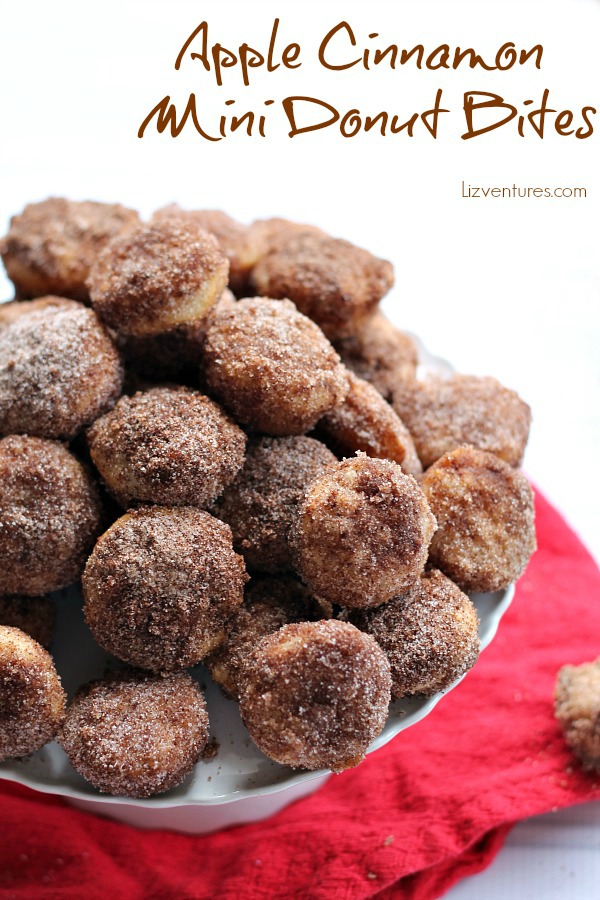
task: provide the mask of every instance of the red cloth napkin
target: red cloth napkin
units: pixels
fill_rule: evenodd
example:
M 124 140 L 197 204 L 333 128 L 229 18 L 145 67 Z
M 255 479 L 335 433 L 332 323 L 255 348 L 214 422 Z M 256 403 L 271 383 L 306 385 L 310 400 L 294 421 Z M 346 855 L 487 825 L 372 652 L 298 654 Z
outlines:
M 565 662 L 579 663 L 598 656 L 600 629 L 600 571 L 586 550 L 553 508 L 537 495 L 538 547 L 496 638 L 466 679 L 423 720 L 367 759 L 359 768 L 331 778 L 324 788 L 264 822 L 198 837 L 161 832 L 145 832 L 74 810 L 62 801 L 7 783 L 0 792 L 0 897 L 5 898 L 74 898 L 124 900 L 219 898 L 223 900 L 289 897 L 322 900 L 385 897 L 437 898 L 456 881 L 485 867 L 500 848 L 510 825 L 521 818 L 600 797 L 600 777 L 582 773 L 566 748 L 553 717 L 552 698 L 556 670 Z

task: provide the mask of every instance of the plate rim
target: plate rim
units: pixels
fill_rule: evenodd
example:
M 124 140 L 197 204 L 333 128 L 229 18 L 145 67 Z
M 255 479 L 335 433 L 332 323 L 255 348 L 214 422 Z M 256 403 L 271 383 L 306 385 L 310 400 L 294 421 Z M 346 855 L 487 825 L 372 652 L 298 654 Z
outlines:
M 290 776 L 283 781 L 273 784 L 249 788 L 243 787 L 224 794 L 199 800 L 185 797 L 169 797 L 168 793 L 142 799 L 96 793 L 92 795 L 74 787 L 48 784 L 27 776 L 26 772 L 6 770 L 0 767 L 0 779 L 19 784 L 42 793 L 66 799 L 106 805 L 114 804 L 143 809 L 167 809 L 221 806 L 260 797 L 266 797 L 333 774 L 328 768 L 308 771 L 290 769 Z M 389 720 L 380 734 L 369 746 L 367 755 L 377 751 L 406 730 L 425 718 L 449 692 L 459 685 L 470 672 L 466 672 L 444 690 L 435 694 L 412 715 L 410 722 L 403 724 L 401 719 L 390 725 Z M 500 621 L 515 597 L 515 584 L 511 583 L 490 613 L 484 638 L 480 640 L 480 653 L 488 647 L 497 633 Z

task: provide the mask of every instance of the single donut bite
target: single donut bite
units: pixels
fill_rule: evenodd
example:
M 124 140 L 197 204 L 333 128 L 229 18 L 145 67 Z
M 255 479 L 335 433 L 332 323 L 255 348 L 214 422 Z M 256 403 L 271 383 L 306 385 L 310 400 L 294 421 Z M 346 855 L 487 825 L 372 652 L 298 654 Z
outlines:
M 371 457 L 391 460 L 399 464 L 405 473 L 416 476 L 421 474 L 423 470 L 410 433 L 392 408 L 372 385 L 350 373 L 349 379 L 350 389 L 343 403 L 327 413 L 318 424 L 319 435 L 340 455 L 350 456 L 361 450 Z
M 109 326 L 124 334 L 142 336 L 167 332 L 180 325 L 192 324 L 203 319 L 226 287 L 229 266 L 214 237 L 193 226 L 171 221 L 166 221 L 150 226 L 140 227 L 122 238 L 112 241 L 104 250 L 92 268 L 87 282 L 94 309 Z
M 60 743 L 74 768 L 89 782 L 101 792 L 119 796 L 142 798 L 162 793 L 180 784 L 193 770 L 208 740 L 208 714 L 201 690 L 188 674 L 178 674 L 162 678 L 135 672 L 125 672 L 104 680 L 92 682 L 79 690 L 69 707 L 59 737 Z
M 221 409 L 216 403 L 199 392 L 182 387 L 159 387 L 128 397 L 122 397 L 112 411 L 95 422 L 87 436 L 91 457 L 111 493 L 121 505 L 127 506 L 135 500 L 171 506 L 207 506 L 230 484 L 243 464 L 246 435 Z
M 250 298 L 215 312 L 206 336 L 204 363 L 206 380 L 210 391 L 231 411 L 237 421 L 253 429 L 274 435 L 302 434 L 312 428 L 323 414 L 343 401 L 348 389 L 348 376 L 332 346 L 313 322 L 299 312 L 292 303 L 261 298 Z
M 370 743 L 381 731 L 386 721 L 390 696 L 390 671 L 386 657 L 375 641 L 348 623 L 333 620 L 286 625 L 273 634 L 262 639 L 246 662 L 241 685 L 240 712 L 251 737 L 262 752 L 280 764 L 308 769 L 328 768 L 336 772 L 358 765 L 363 759 Z
M 424 381 L 408 380 L 398 383 L 393 396 L 393 406 L 410 431 L 423 466 L 428 467 L 445 454 L 465 443 L 480 450 L 491 452 L 515 468 L 521 464 L 528 438 L 531 421 L 531 408 L 513 391 L 503 387 L 495 378 L 453 374 L 449 376 L 430 375 Z
M 21 214 L 12 217 L 9 232 L 0 243 L 0 252 L 9 277 L 14 284 L 17 297 L 28 298 L 52 294 L 84 301 L 89 300 L 89 293 L 85 283 L 92 265 L 100 252 L 112 238 L 126 233 L 138 225 L 140 221 L 137 212 L 119 205 L 88 201 L 77 202 L 59 198 L 49 198 L 44 201 L 27 205 Z
M 80 304 L 75 301 L 55 296 L 49 295 L 50 296 L 39 297 L 35 299 L 22 301 L 14 300 L 8 302 L 0 303 L 0 329 L 13 323 L 23 315 L 35 311 L 58 307 L 76 309 L 80 309 Z
M 238 222 L 221 210 L 183 210 L 176 204 L 171 204 L 155 211 L 151 220 L 152 224 L 168 221 L 182 222 L 196 227 L 212 235 L 216 240 L 221 250 L 228 260 L 229 264 L 229 285 L 234 294 L 241 294 L 246 288 L 250 270 L 250 266 L 245 257 L 245 249 L 248 238 L 248 227 Z
M 252 579 L 247 587 L 244 603 L 235 613 L 227 625 L 227 635 L 224 641 L 206 660 L 211 676 L 227 695 L 238 700 L 246 660 L 263 637 L 274 633 L 284 625 L 305 621 L 315 621 L 327 618 L 326 612 L 305 586 L 294 578 L 285 576 L 280 578 L 267 577 Z
M 503 589 L 520 577 L 536 547 L 533 494 L 527 478 L 494 455 L 466 446 L 445 455 L 426 471 L 421 482 L 421 487 L 438 524 L 430 549 L 430 561 L 464 590 L 487 592 Z
M 134 377 L 139 376 L 156 381 L 167 380 L 198 387 L 200 382 L 200 369 L 207 329 L 213 315 L 218 309 L 235 302 L 235 297 L 229 289 L 225 289 L 221 296 L 203 319 L 190 325 L 181 325 L 165 333 L 146 336 L 118 335 L 118 346 L 125 361 L 127 376 Z M 126 384 L 123 392 L 128 392 Z
M 289 533 L 305 491 L 312 480 L 321 474 L 327 466 L 336 463 L 336 457 L 320 442 L 305 435 L 279 438 L 264 437 L 252 439 L 249 444 L 245 463 L 235 480 L 212 507 L 211 512 L 231 526 L 235 550 L 244 556 L 248 569 L 276 574 L 294 571 L 289 539 Z
M 391 264 L 348 242 L 323 235 L 306 233 L 302 234 L 274 247 L 258 261 L 252 272 L 251 280 L 257 294 L 279 299 L 284 298 L 292 300 L 300 311 L 315 321 L 331 341 L 357 333 L 364 325 L 379 301 L 393 285 L 393 268 Z
M 285 246 L 290 240 L 307 234 L 327 237 L 328 235 L 316 226 L 303 223 L 299 223 L 279 217 L 255 220 L 248 228 L 244 245 L 241 252 L 242 259 L 249 272 L 256 266 L 258 262 L 272 250 L 280 246 Z
M 87 563 L 83 577 L 84 609 L 85 619 L 99 645 L 131 665 L 159 673 L 167 673 L 195 665 L 222 641 L 226 632 L 225 623 L 243 600 L 243 588 L 247 578 L 242 558 L 233 551 L 230 528 L 202 510 L 190 508 L 143 507 L 120 517 L 98 541 Z
M 42 437 L 70 440 L 86 425 L 113 406 L 122 389 L 123 369 L 119 355 L 108 334 L 93 311 L 77 304 L 52 306 L 22 314 L 16 321 L 0 330 L 0 434 L 24 433 Z
M 418 362 L 418 353 L 416 345 L 411 337 L 398 329 L 379 311 L 375 311 L 356 334 L 333 342 L 344 364 L 358 376 L 373 385 L 386 400 L 390 400 L 399 383 L 415 376 Z
M 53 639 L 56 616 L 56 609 L 53 602 L 48 596 L 34 597 L 12 596 L 0 596 L 0 626 L 8 626 L 18 629 L 31 637 L 44 648 L 48 649 Z
M 555 690 L 555 715 L 563 730 L 568 745 L 581 762 L 584 769 L 600 771 L 600 657 L 594 661 L 577 666 L 566 665 L 559 670 Z
M 436 523 L 424 496 L 413 478 L 404 474 L 396 463 L 359 455 L 355 458 L 342 461 L 311 483 L 300 506 L 291 536 L 298 573 L 316 595 L 330 602 L 351 608 L 365 608 L 379 605 L 408 590 L 421 575 L 427 559 L 428 549 Z
M 66 697 L 51 657 L 34 639 L 17 628 L 0 625 L 0 761 L 29 754 L 38 750 L 54 738 L 63 719 Z
M 97 486 L 85 468 L 62 444 L 27 436 L 10 436 L 0 440 L 0 577 L 0 595 L 38 596 L 68 586 L 78 579 L 101 526 L 102 508 Z
M 392 695 L 396 699 L 418 694 L 428 697 L 447 688 L 475 664 L 479 653 L 478 624 L 477 612 L 472 602 L 452 581 L 435 569 L 423 574 L 408 592 L 374 609 L 353 612 L 350 618 L 353 624 L 373 637 L 385 653 L 391 667 Z

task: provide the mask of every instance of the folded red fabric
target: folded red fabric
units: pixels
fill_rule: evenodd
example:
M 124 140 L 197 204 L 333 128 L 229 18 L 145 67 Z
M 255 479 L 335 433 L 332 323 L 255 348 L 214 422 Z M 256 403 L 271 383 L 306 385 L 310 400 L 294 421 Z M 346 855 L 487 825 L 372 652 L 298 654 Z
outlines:
M 600 778 L 582 772 L 574 762 L 553 719 L 552 694 L 557 669 L 566 662 L 576 664 L 597 657 L 600 628 L 600 573 L 592 558 L 553 508 L 537 494 L 538 549 L 519 584 L 513 605 L 502 621 L 498 635 L 466 679 L 422 722 L 410 728 L 356 769 L 331 778 L 321 790 L 266 821 L 200 837 L 160 832 L 146 832 L 77 811 L 62 801 L 5 782 L 0 792 L 0 896 L 8 898 L 104 898 L 132 900 L 154 898 L 219 898 L 223 900 L 289 897 L 322 900 L 379 897 L 431 898 L 440 896 L 454 882 L 485 867 L 495 855 L 512 823 L 527 816 L 600 797 Z

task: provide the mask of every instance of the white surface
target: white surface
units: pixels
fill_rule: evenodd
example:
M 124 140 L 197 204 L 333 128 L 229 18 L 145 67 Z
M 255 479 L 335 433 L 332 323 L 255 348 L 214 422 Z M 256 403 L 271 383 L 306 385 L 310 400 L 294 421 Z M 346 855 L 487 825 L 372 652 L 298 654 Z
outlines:
M 509 835 L 504 847 L 495 860 L 486 870 L 459 883 L 444 895 L 451 900 L 537 900 L 597 900 L 600 890 L 600 802 L 595 802 L 530 819 L 517 825 Z
M 600 106 L 599 2 L 586 0 L 535 3 L 524 0 L 382 2 L 281 3 L 237 0 L 108 2 L 3 0 L 0 54 L 1 153 L 4 182 L 0 196 L 0 226 L 27 201 L 52 194 L 119 200 L 146 212 L 173 199 L 190 206 L 223 207 L 243 220 L 276 213 L 316 223 L 394 260 L 398 284 L 385 306 L 399 324 L 419 334 L 432 351 L 451 359 L 462 371 L 492 374 L 520 392 L 534 407 L 534 426 L 525 465 L 533 478 L 563 511 L 596 554 L 600 556 L 599 493 L 595 470 L 600 451 L 598 392 L 600 381 L 600 340 L 598 252 L 600 125 L 590 140 L 519 138 L 508 128 L 465 143 L 453 128 L 438 140 L 362 137 L 345 141 L 329 130 L 290 141 L 280 129 L 265 141 L 239 137 L 210 146 L 193 136 L 135 138 L 140 120 L 166 92 L 181 97 L 193 90 L 215 99 L 207 74 L 192 65 L 175 74 L 171 64 L 183 40 L 204 15 L 222 43 L 259 38 L 278 14 L 288 35 L 310 49 L 331 25 L 345 17 L 363 34 L 374 29 L 403 45 L 446 42 L 492 49 L 507 38 L 522 46 L 542 41 L 545 49 L 542 71 L 419 73 L 413 71 L 325 73 L 308 63 L 298 72 L 258 76 L 255 87 L 241 89 L 234 71 L 218 99 L 231 97 L 250 108 L 266 98 L 304 92 L 365 110 L 423 108 L 439 84 L 455 111 L 462 89 L 497 90 L 517 102 L 549 88 L 560 107 Z M 547 830 L 532 822 L 518 827 L 492 869 L 454 890 L 464 897 L 596 897 L 599 824 L 585 807 L 552 818 L 553 847 L 547 847 Z M 586 200 L 526 201 L 466 201 L 459 196 L 462 179 L 474 184 L 585 185 L 589 192 Z

